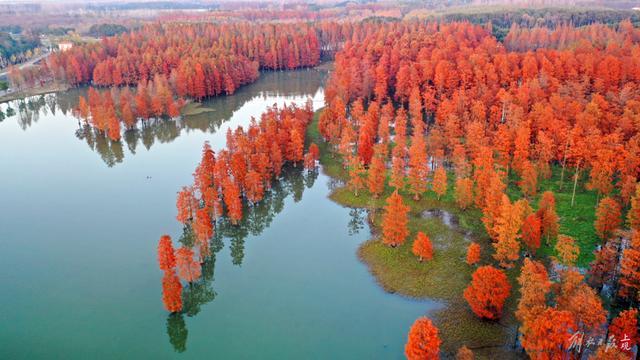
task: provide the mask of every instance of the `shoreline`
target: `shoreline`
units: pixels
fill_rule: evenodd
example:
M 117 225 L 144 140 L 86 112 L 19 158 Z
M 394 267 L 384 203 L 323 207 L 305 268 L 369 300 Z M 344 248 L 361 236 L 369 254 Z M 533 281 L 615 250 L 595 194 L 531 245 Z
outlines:
M 471 240 L 482 246 L 481 265 L 491 262 L 491 240 L 482 232 L 483 227 L 479 213 L 471 209 L 462 211 L 456 207 L 453 197 L 453 180 L 449 179 L 447 194 L 439 201 L 432 192 L 428 192 L 417 202 L 402 192 L 405 204 L 410 206 L 409 225 L 410 235 L 403 245 L 393 248 L 384 245 L 379 237 L 382 212 L 386 198 L 394 191 L 387 185 L 381 197 L 373 198 L 365 188 L 357 197 L 344 185 L 333 190 L 329 196 L 331 200 L 343 206 L 369 210 L 367 219 L 371 230 L 371 239 L 365 241 L 359 245 L 356 256 L 365 265 L 375 281 L 385 292 L 410 299 L 422 300 L 427 299 L 441 302 L 443 307 L 428 314 L 440 329 L 443 355 L 453 357 L 459 348 L 465 345 L 475 352 L 479 359 L 499 352 L 502 359 L 519 359 L 522 355 L 512 348 L 518 327 L 514 314 L 517 302 L 517 268 L 506 271 L 512 283 L 512 293 L 505 305 L 502 320 L 494 322 L 481 320 L 474 315 L 461 294 L 467 286 L 476 267 L 467 265 L 465 261 L 467 247 Z M 320 161 L 327 176 L 346 183 L 348 175 L 343 168 L 338 154 L 334 154 L 317 130 L 318 120 L 323 108 L 316 110 L 313 121 L 307 129 L 307 139 L 320 147 Z M 419 262 L 411 252 L 411 246 L 417 231 L 423 231 L 429 235 L 434 247 L 434 258 L 427 262 Z M 436 216 L 424 216 L 425 212 L 434 210 L 445 212 L 455 218 L 455 225 L 444 222 Z
M 49 84 L 44 86 L 26 89 L 10 93 L 0 96 L 0 104 L 33 96 L 41 95 L 69 90 L 71 87 L 66 84 Z

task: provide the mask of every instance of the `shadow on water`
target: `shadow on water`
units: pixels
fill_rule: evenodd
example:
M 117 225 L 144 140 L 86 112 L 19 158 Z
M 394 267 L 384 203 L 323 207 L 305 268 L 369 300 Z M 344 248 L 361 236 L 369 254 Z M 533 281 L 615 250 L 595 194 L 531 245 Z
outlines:
M 0 107 L 0 121 L 16 115 L 20 128 L 25 131 L 38 122 L 41 117 L 49 114 L 56 115 L 58 112 L 65 116 L 74 116 L 78 121 L 78 127 L 75 134 L 78 139 L 85 142 L 92 151 L 98 153 L 107 166 L 111 167 L 125 160 L 125 144 L 130 154 L 135 155 L 139 145 L 148 150 L 155 144 L 169 143 L 177 139 L 184 132 L 198 131 L 210 134 L 218 132 L 222 124 L 226 122 L 244 106 L 250 106 L 252 100 L 298 96 L 312 96 L 322 87 L 327 70 L 312 69 L 283 72 L 266 72 L 254 83 L 241 88 L 231 96 L 224 96 L 212 98 L 203 102 L 200 107 L 206 111 L 185 115 L 175 119 L 163 118 L 154 118 L 139 122 L 131 129 L 124 130 L 121 141 L 111 140 L 107 135 L 80 121 L 75 110 L 78 106 L 79 96 L 87 96 L 87 88 L 79 88 L 60 93 L 46 94 L 9 102 L 6 106 Z
M 211 251 L 209 256 L 205 258 L 202 264 L 202 275 L 197 281 L 190 283 L 184 288 L 182 293 L 183 307 L 182 312 L 169 314 L 166 323 L 169 341 L 176 352 L 184 352 L 186 348 L 188 330 L 183 316 L 193 317 L 200 313 L 202 307 L 216 299 L 217 293 L 213 288 L 216 259 L 220 252 L 228 241 L 233 266 L 241 266 L 244 259 L 244 252 L 245 240 L 249 235 L 257 236 L 270 226 L 274 218 L 284 209 L 285 199 L 290 195 L 295 203 L 299 202 L 302 198 L 304 191 L 313 187 L 319 173 L 317 169 L 311 171 L 298 167 L 286 166 L 283 170 L 281 176 L 273 181 L 270 190 L 266 192 L 264 198 L 256 204 L 243 203 L 243 214 L 245 214 L 238 225 L 233 225 L 226 216 L 216 220 L 214 234 L 209 243 Z M 195 236 L 190 226 L 185 226 L 178 241 L 185 247 L 193 247 L 195 243 Z M 364 226 L 364 222 L 357 227 L 361 230 Z

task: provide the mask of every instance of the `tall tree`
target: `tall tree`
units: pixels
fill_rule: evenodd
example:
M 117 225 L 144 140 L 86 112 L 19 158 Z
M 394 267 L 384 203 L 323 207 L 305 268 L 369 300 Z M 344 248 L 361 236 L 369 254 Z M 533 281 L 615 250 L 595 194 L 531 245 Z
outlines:
M 391 179 L 389 184 L 397 190 L 402 190 L 405 185 L 405 162 L 402 156 L 398 150 L 397 152 L 395 147 L 394 149 L 392 159 Z
M 524 337 L 528 337 L 531 330 L 530 325 L 546 308 L 547 295 L 549 294 L 552 285 L 548 277 L 547 271 L 542 263 L 525 258 L 518 281 L 521 295 L 515 315 L 521 324 L 520 331 Z
M 171 237 L 168 235 L 162 235 L 159 241 L 158 248 L 158 261 L 160 269 L 164 271 L 167 271 L 174 268 L 176 264 L 176 261 L 174 253 L 174 249 L 172 243 Z
M 623 251 L 621 264 L 620 265 L 620 295 L 628 299 L 637 303 L 640 302 L 640 230 L 634 230 L 630 242 L 630 246 Z
M 178 212 L 177 219 L 181 223 L 185 224 L 189 221 L 194 218 L 195 211 L 197 206 L 195 197 L 193 193 L 193 187 L 183 187 L 181 191 L 178 194 L 176 204 Z
M 378 144 L 374 149 L 374 154 L 368 171 L 367 182 L 369 192 L 377 199 L 384 190 L 386 173 L 386 169 L 384 160 L 384 145 Z
M 521 339 L 521 344 L 531 359 L 537 360 L 560 359 L 564 357 L 569 349 L 572 330 L 576 328 L 575 321 L 571 312 L 557 310 L 553 308 L 546 308 L 537 316 L 530 321 L 529 330 Z
M 365 180 L 364 176 L 365 174 L 365 170 L 362 161 L 359 157 L 355 156 L 350 156 L 348 161 L 349 177 L 349 187 L 353 190 L 356 197 L 359 195 L 359 191 L 365 187 Z
M 500 214 L 496 221 L 494 232 L 498 235 L 493 245 L 496 251 L 494 258 L 499 261 L 502 267 L 508 268 L 513 266 L 512 262 L 519 258 L 520 246 L 518 240 L 520 230 L 522 226 L 522 216 L 520 207 L 512 205 L 507 195 L 502 194 L 502 204 L 500 208 Z
M 170 312 L 177 312 L 181 311 L 183 306 L 182 299 L 182 286 L 180 282 L 173 269 L 169 269 L 168 271 L 165 271 L 162 281 L 163 298 L 163 302 L 166 310 Z
M 491 266 L 481 266 L 473 273 L 471 283 L 464 291 L 464 297 L 470 306 L 472 310 L 478 317 L 493 320 L 499 319 L 502 315 L 502 310 L 505 300 L 509 297 L 511 288 L 505 273 Z
M 201 272 L 201 264 L 194 259 L 194 254 L 192 250 L 186 247 L 180 247 L 175 253 L 176 259 L 176 263 L 179 277 L 188 282 L 193 282 L 200 278 Z
M 535 255 L 536 251 L 540 247 L 541 243 L 541 222 L 539 218 L 536 214 L 529 214 L 525 219 L 522 226 L 522 238 L 523 242 L 527 247 L 531 253 Z
M 409 206 L 405 205 L 400 195 L 395 191 L 392 195 L 387 198 L 382 223 L 383 241 L 384 243 L 393 247 L 403 244 L 407 237 L 409 232 L 407 227 L 408 221 Z
M 609 197 L 605 197 L 600 202 L 597 208 L 596 213 L 595 229 L 598 236 L 605 241 L 611 237 L 621 224 L 621 212 L 620 205 L 613 199 Z
M 432 187 L 437 196 L 438 200 L 446 193 L 447 189 L 447 175 L 444 167 L 440 166 L 435 170 Z
M 558 260 L 563 264 L 569 266 L 575 265 L 580 253 L 580 248 L 576 245 L 575 241 L 572 237 L 565 235 L 559 235 L 556 242 L 555 249 L 558 256 Z
M 469 246 L 467 250 L 466 260 L 467 264 L 472 265 L 473 265 L 479 262 L 480 258 L 481 250 L 480 245 L 474 242 L 472 242 Z
M 631 199 L 631 207 L 627 215 L 627 219 L 629 226 L 633 229 L 640 230 L 640 183 L 636 187 L 635 197 L 634 195 Z
M 473 203 L 473 181 L 468 178 L 460 178 L 456 180 L 455 187 L 455 196 L 457 205 L 462 209 L 465 210 Z
M 558 216 L 556 212 L 555 197 L 551 191 L 547 191 L 542 194 L 541 199 L 539 203 L 539 208 L 537 214 L 541 219 L 542 231 L 542 235 L 546 237 L 547 244 L 549 244 L 551 240 L 558 236 L 559 227 L 558 220 Z
M 427 260 L 431 260 L 433 257 L 433 247 L 431 242 L 428 236 L 422 232 L 418 232 L 417 236 L 413 243 L 412 249 L 412 253 L 419 258 L 419 261 Z
M 225 204 L 227 207 L 228 215 L 231 220 L 234 224 L 238 224 L 242 217 L 242 208 L 241 193 L 239 185 L 228 177 L 223 180 L 223 197 Z
M 426 191 L 428 170 L 427 161 L 426 145 L 424 138 L 421 134 L 417 134 L 412 137 L 411 145 L 409 149 L 409 166 L 408 181 L 411 193 L 412 193 L 415 200 L 419 200 L 421 195 Z
M 440 349 L 441 341 L 439 337 L 438 330 L 429 319 L 425 317 L 421 317 L 416 320 L 409 331 L 408 338 L 405 348 L 405 356 L 410 360 L 435 360 L 440 359 Z

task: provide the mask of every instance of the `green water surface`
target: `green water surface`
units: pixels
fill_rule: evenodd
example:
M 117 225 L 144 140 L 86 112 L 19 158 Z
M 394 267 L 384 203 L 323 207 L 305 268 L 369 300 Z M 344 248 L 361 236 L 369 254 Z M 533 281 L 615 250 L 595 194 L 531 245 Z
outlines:
M 184 290 L 185 313 L 169 316 L 161 302 L 161 274 L 156 262 L 157 238 L 166 232 L 177 241 L 183 229 L 175 219 L 175 195 L 181 186 L 190 184 L 205 139 L 217 150 L 224 146 L 226 129 L 248 124 L 251 116 L 257 117 L 271 104 L 313 99 L 315 108 L 323 105 L 324 70 L 263 73 L 260 80 L 239 90 L 235 95 L 214 99 L 203 105 L 213 110 L 178 120 L 155 120 L 125 133 L 121 142 L 112 142 L 79 123 L 70 110 L 77 105 L 79 89 L 0 105 L 0 259 L 0 359 L 163 359 L 168 358 L 265 359 L 402 359 L 407 331 L 415 319 L 440 305 L 433 302 L 411 300 L 383 292 L 356 256 L 357 246 L 370 237 L 365 213 L 338 205 L 327 198 L 334 183 L 321 172 L 311 173 L 288 169 L 261 205 L 251 209 L 240 228 L 221 224 L 212 244 L 216 254 L 204 265 L 202 280 Z

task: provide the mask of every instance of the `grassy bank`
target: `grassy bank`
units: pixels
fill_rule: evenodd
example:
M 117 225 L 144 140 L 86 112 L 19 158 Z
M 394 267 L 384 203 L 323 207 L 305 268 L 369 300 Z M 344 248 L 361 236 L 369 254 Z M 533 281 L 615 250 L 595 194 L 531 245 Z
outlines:
M 383 244 L 379 237 L 381 219 L 386 197 L 392 193 L 392 188 L 387 187 L 384 194 L 376 199 L 365 190 L 356 196 L 347 187 L 339 187 L 332 192 L 331 199 L 345 206 L 369 209 L 369 220 L 374 237 L 361 245 L 358 254 L 378 282 L 386 291 L 413 298 L 428 298 L 438 300 L 446 304 L 443 309 L 434 314 L 429 314 L 435 321 L 440 330 L 443 343 L 442 347 L 445 353 L 451 355 L 462 345 L 468 346 L 481 358 L 498 355 L 502 358 L 516 358 L 520 355 L 509 350 L 515 338 L 516 322 L 513 316 L 515 305 L 515 295 L 511 297 L 505 308 L 505 315 L 499 323 L 480 320 L 471 311 L 462 296 L 476 267 L 465 264 L 466 249 L 469 243 L 474 240 L 483 247 L 481 264 L 490 263 L 492 250 L 489 239 L 484 231 L 478 210 L 461 211 L 454 203 L 453 185 L 450 180 L 448 193 L 439 201 L 431 191 L 418 201 L 414 201 L 409 194 L 403 193 L 405 203 L 411 207 L 409 223 L 410 237 L 402 246 L 391 248 Z M 319 146 L 321 151 L 320 161 L 326 174 L 340 180 L 346 181 L 349 174 L 342 168 L 341 160 L 322 139 L 316 128 L 320 110 L 315 113 L 314 123 L 308 129 L 308 138 Z M 424 231 L 430 238 L 434 247 L 434 257 L 431 261 L 421 262 L 411 253 L 412 242 L 418 231 Z M 518 269 L 508 271 L 515 290 L 515 277 Z

